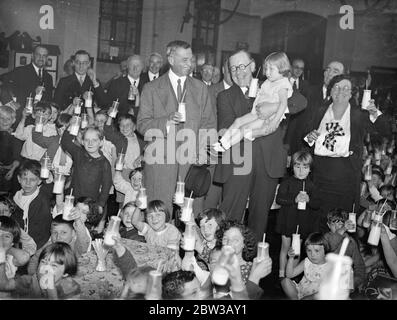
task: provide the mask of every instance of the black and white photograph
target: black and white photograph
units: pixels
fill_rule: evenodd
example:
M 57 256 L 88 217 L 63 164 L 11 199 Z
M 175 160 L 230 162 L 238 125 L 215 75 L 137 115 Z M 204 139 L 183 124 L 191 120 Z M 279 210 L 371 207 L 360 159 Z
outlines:
M 199 315 L 247 318 L 276 302 L 274 311 L 288 309 L 289 300 L 312 300 L 313 306 L 322 300 L 397 300 L 397 0 L 87 0 L 17 0 L 0 2 L 0 249 L 0 300 L 86 300 L 95 301 L 136 300 L 137 317 L 148 319 L 155 316 L 188 319 Z

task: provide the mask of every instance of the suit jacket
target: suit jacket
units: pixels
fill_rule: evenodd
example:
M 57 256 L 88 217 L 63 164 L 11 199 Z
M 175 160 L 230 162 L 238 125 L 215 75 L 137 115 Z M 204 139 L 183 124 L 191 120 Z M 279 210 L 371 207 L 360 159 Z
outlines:
M 37 74 L 35 69 L 32 63 L 31 64 L 24 66 L 16 68 L 5 77 L 5 81 L 9 86 L 16 97 L 18 104 L 19 102 L 23 108 L 26 102 L 26 98 L 31 94 L 34 99 L 36 88 L 42 84 L 44 84 L 45 90 L 41 100 L 46 101 L 51 101 L 53 94 L 53 79 L 51 75 L 43 68 L 42 78 L 43 76 L 42 82 Z
M 119 114 L 128 114 L 130 107 L 135 107 L 135 102 L 133 99 L 132 101 L 128 100 L 128 94 L 130 89 L 131 83 L 127 75 L 126 77 L 121 77 L 116 79 L 112 81 L 107 92 L 107 104 L 109 108 L 114 100 L 119 99 L 120 104 L 119 107 Z M 146 82 L 145 77 L 141 74 L 138 86 L 139 93 L 142 93 L 143 86 L 148 82 L 148 77 Z
M 310 89 L 310 85 L 308 81 L 301 78 L 299 78 L 299 86 L 298 91 L 307 98 L 308 98 L 309 93 Z
M 65 109 L 72 103 L 74 98 L 79 96 L 90 89 L 90 87 L 93 92 L 93 100 L 97 102 L 98 107 L 102 108 L 106 108 L 107 99 L 104 91 L 100 83 L 97 88 L 94 88 L 93 82 L 87 74 L 83 83 L 81 86 L 75 73 L 71 75 L 61 78 L 55 91 L 54 96 L 54 100 L 59 106 L 61 110 Z
M 43 101 L 52 101 L 54 87 L 53 86 L 53 79 L 51 75 L 44 69 L 42 75 L 43 79 L 41 81 L 34 68 L 32 63 L 25 66 L 15 68 L 13 71 L 9 73 L 4 77 L 6 85 L 10 88 L 12 92 L 16 97 L 18 103 L 22 106 L 16 112 L 16 121 L 14 125 L 18 124 L 22 116 L 22 111 L 26 103 L 26 99 L 30 94 L 34 99 L 35 95 L 35 91 L 37 87 L 43 84 L 45 88 L 45 90 L 41 99 Z
M 144 83 L 150 82 L 150 77 L 149 79 L 148 71 L 143 73 L 142 73 L 140 77 L 140 81 L 144 81 L 142 82 Z M 159 75 L 158 77 L 161 77 L 164 73 L 160 68 Z M 141 89 L 140 92 L 142 92 Z
M 262 154 L 262 157 L 257 157 L 251 161 L 263 161 L 268 174 L 274 178 L 283 176 L 286 165 L 286 149 L 283 144 L 283 139 L 286 128 L 282 123 L 275 132 L 267 136 L 255 139 L 251 148 L 260 148 L 261 152 L 254 153 L 258 155 Z M 235 119 L 244 115 L 251 111 L 254 99 L 246 99 L 240 87 L 235 84 L 232 87 L 218 94 L 217 102 L 218 130 L 230 127 Z M 233 168 L 243 166 L 233 162 L 233 158 L 228 155 L 233 148 L 239 148 L 242 155 L 244 151 L 244 143 L 241 141 L 239 145 L 234 146 L 225 153 L 224 158 L 231 159 L 230 164 L 220 163 L 216 166 L 214 176 L 214 181 L 218 183 L 225 183 L 233 173 Z M 302 111 L 307 106 L 307 99 L 296 91 L 288 100 L 288 107 L 291 114 Z
M 185 101 L 186 103 L 186 122 L 177 126 L 171 125 L 168 134 L 166 126 L 169 115 L 177 110 L 178 106 L 177 100 L 168 73 L 150 82 L 145 85 L 142 92 L 140 109 L 137 120 L 137 129 L 143 135 L 147 135 L 145 140 L 150 141 L 145 151 L 145 187 L 146 185 L 149 200 L 158 199 L 162 199 L 171 210 L 172 208 L 171 199 L 175 189 L 178 173 L 183 180 L 189 167 L 189 163 L 196 163 L 196 156 L 193 151 L 206 157 L 206 151 L 207 141 L 199 141 L 199 129 L 213 129 L 213 142 L 216 138 L 216 125 L 215 118 L 208 93 L 207 87 L 199 81 L 188 76 L 185 83 L 186 91 Z M 176 165 L 173 159 L 175 153 L 173 147 L 168 159 L 167 152 L 167 144 L 175 143 L 175 136 L 183 128 L 192 130 L 196 139 L 195 145 L 183 143 L 189 147 L 189 157 L 186 164 Z M 154 151 L 158 160 L 165 163 L 153 163 L 153 157 Z M 177 149 L 181 143 L 177 141 L 176 145 Z

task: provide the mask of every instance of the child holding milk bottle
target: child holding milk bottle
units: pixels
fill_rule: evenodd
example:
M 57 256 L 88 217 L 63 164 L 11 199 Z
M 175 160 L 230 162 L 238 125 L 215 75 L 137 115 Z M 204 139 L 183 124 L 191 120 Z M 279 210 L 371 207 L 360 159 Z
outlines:
M 316 221 L 315 217 L 310 209 L 318 206 L 317 201 L 313 197 L 314 184 L 308 177 L 313 159 L 311 155 L 308 151 L 299 151 L 293 154 L 292 159 L 293 169 L 294 175 L 283 180 L 280 185 L 276 199 L 276 201 L 281 207 L 277 218 L 276 231 L 282 235 L 282 243 L 279 260 L 279 278 L 285 277 L 285 270 L 287 262 L 287 253 L 291 245 L 291 238 L 299 226 L 299 232 L 302 238 L 306 238 L 310 232 L 315 231 L 313 226 Z

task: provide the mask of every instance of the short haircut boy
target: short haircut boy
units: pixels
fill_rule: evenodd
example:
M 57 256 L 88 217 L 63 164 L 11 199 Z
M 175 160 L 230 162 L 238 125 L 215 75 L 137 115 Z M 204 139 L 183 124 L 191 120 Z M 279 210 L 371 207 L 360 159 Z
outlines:
M 23 161 L 18 168 L 18 176 L 21 177 L 22 177 L 25 172 L 29 171 L 36 176 L 40 178 L 41 165 L 40 164 L 37 160 L 33 160 L 27 159 Z

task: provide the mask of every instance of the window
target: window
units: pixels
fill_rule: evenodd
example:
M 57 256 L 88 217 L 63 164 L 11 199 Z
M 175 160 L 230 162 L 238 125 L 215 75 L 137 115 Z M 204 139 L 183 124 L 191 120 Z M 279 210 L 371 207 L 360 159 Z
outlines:
M 215 59 L 217 47 L 219 18 L 220 14 L 220 0 L 194 0 L 193 31 L 193 37 L 192 42 L 193 52 L 199 54 L 204 54 L 206 63 L 207 62 L 215 63 Z
M 141 23 L 143 0 L 101 0 L 100 7 L 98 57 L 98 61 L 103 61 L 119 63 L 121 61 L 127 58 L 128 56 L 139 52 L 140 46 Z

